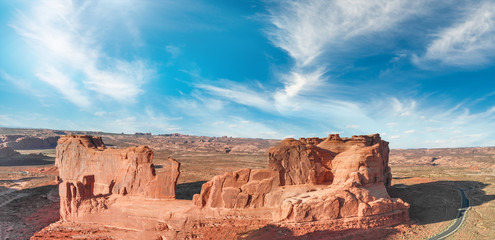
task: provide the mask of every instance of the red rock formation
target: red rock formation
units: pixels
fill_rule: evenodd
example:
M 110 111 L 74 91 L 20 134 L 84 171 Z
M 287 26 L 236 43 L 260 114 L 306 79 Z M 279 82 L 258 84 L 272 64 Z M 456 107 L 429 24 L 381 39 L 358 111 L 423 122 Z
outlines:
M 38 137 L 19 135 L 4 135 L 0 137 L 0 142 L 3 142 L 5 145 L 17 150 L 36 149 L 40 149 L 55 148 L 57 144 L 59 138 L 58 136 L 46 137 Z
M 378 134 L 367 136 L 354 136 L 350 138 L 341 138 L 337 135 L 331 135 L 316 146 L 310 146 L 317 156 L 324 156 L 317 162 L 322 162 L 321 166 L 324 170 L 331 169 L 333 178 L 329 183 L 333 184 L 328 188 L 303 194 L 284 200 L 274 218 L 279 220 L 304 221 L 369 216 L 390 213 L 397 211 L 407 212 L 409 205 L 398 199 L 390 199 L 385 187 L 390 186 L 391 174 L 388 164 L 388 156 L 389 152 L 388 143 L 382 140 Z M 318 179 L 318 173 L 323 171 L 318 169 L 319 163 L 305 171 L 314 174 L 314 178 Z M 287 151 L 283 141 L 277 150 L 283 149 L 282 153 Z M 300 154 L 301 161 L 293 160 L 299 164 L 304 158 L 305 154 Z M 328 182 L 320 181 L 315 184 L 323 184 Z M 286 175 L 289 170 L 282 169 Z M 296 147 L 301 145 L 292 143 Z M 320 154 L 326 151 L 331 153 Z
M 385 188 L 390 184 L 391 174 L 388 165 L 388 144 L 377 135 L 355 136 L 351 138 L 341 138 L 337 135 L 330 135 L 327 139 L 312 138 L 297 140 L 288 138 L 269 150 L 269 169 L 243 169 L 216 176 L 210 181 L 203 184 L 201 192 L 193 196 L 193 201 L 174 200 L 179 163 L 171 158 L 164 173 L 156 174 L 152 164 L 152 152 L 147 146 L 135 147 L 119 150 L 106 148 L 100 138 L 87 136 L 66 136 L 59 140 L 56 163 L 60 170 L 61 217 L 65 220 L 81 222 L 96 222 L 115 227 L 135 230 L 141 234 L 126 237 L 139 239 L 210 238 L 232 239 L 239 233 L 259 228 L 269 224 L 295 230 L 302 234 L 320 229 L 331 230 L 372 227 L 397 224 L 408 220 L 408 204 L 399 199 L 391 199 Z
M 328 184 L 332 183 L 333 177 L 331 166 L 331 161 L 334 157 L 334 153 L 311 144 L 307 144 L 290 138 L 282 141 L 278 146 L 270 148 L 269 153 L 269 167 L 279 173 L 281 185 L 316 184 Z
M 251 207 L 255 208 L 264 206 L 265 195 L 280 185 L 279 180 L 278 173 L 274 171 L 265 169 L 257 169 L 253 170 L 249 169 L 242 169 L 235 172 L 229 172 L 220 176 L 216 176 L 210 181 L 202 185 L 201 193 L 194 196 L 193 199 L 194 204 L 201 207 L 246 208 Z
M 16 151 L 12 148 L 7 146 L 4 146 L 0 145 L 0 158 L 10 157 L 12 156 L 19 155 L 20 153 Z
M 273 215 L 273 221 L 289 221 L 298 222 L 328 220 L 341 218 L 362 217 L 384 214 L 403 212 L 403 220 L 408 221 L 407 210 L 409 205 L 398 199 L 391 199 L 386 190 L 391 180 L 391 173 L 388 164 L 388 142 L 383 141 L 378 134 L 366 136 L 354 136 L 350 138 L 341 138 L 336 134 L 332 134 L 326 139 L 311 138 L 298 140 L 292 139 L 285 139 L 277 146 L 269 150 L 269 170 L 253 170 L 245 169 L 215 177 L 210 181 L 204 184 L 200 194 L 194 196 L 194 203 L 199 207 L 246 208 L 271 207 L 276 209 Z
M 176 183 L 179 175 L 179 163 L 173 159 L 169 159 L 169 166 L 164 166 L 165 172 L 156 174 L 152 161 L 152 150 L 145 146 L 122 149 L 107 149 L 103 143 L 100 137 L 82 136 L 65 136 L 60 139 L 56 151 L 56 165 L 59 169 L 61 182 L 59 186 L 59 190 L 61 201 L 61 218 L 68 219 L 91 212 L 103 211 L 106 207 L 108 198 L 112 194 L 129 195 L 137 195 L 152 199 L 174 199 Z

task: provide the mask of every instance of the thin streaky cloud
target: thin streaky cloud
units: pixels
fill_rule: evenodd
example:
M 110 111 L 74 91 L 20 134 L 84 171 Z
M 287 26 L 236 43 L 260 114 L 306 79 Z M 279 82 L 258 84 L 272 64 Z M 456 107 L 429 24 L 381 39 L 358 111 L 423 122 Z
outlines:
M 152 75 L 154 70 L 141 60 L 131 61 L 109 57 L 102 51 L 102 47 L 97 44 L 96 31 L 98 26 L 89 26 L 83 22 L 85 18 L 93 18 L 87 4 L 80 6 L 73 2 L 47 1 L 35 6 L 26 13 L 20 11 L 17 15 L 17 21 L 11 24 L 18 34 L 27 40 L 36 52 L 39 62 L 53 67 L 62 65 L 59 71 L 63 71 L 67 75 L 79 74 L 83 76 L 82 85 L 88 91 L 84 91 L 88 98 L 94 97 L 92 92 L 110 97 L 121 102 L 135 101 L 138 96 L 143 93 L 142 87 Z
M 439 63 L 440 65 L 464 67 L 468 67 L 489 64 L 495 56 L 495 2 L 485 1 L 465 10 L 465 17 L 460 21 L 440 31 L 432 42 L 427 46 L 426 53 L 422 56 L 413 55 L 413 62 L 419 66 L 424 68 L 428 68 L 432 69 L 432 63 Z
M 37 73 L 37 77 L 41 80 L 49 84 L 56 89 L 68 100 L 80 107 L 85 108 L 90 107 L 91 103 L 87 97 L 80 92 L 77 83 L 69 79 L 70 78 L 51 66 L 47 66 L 45 69 Z

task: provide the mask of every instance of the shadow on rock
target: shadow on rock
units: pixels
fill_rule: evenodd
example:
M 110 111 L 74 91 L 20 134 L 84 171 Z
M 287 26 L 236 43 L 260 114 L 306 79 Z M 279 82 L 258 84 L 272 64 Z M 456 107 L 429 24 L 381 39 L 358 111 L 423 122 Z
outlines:
M 207 181 L 198 181 L 196 182 L 184 183 L 176 185 L 176 199 L 192 200 L 194 194 L 199 194 L 202 186 Z
M 422 183 L 412 185 L 396 184 L 389 190 L 390 197 L 400 198 L 412 205 L 409 210 L 411 220 L 415 221 L 420 225 L 440 222 L 452 220 L 456 218 L 461 204 L 461 198 L 458 189 L 464 190 L 468 199 L 470 200 L 470 206 L 477 206 L 495 199 L 495 195 L 487 195 L 483 189 L 489 185 L 484 183 L 475 181 L 436 181 L 432 182 Z

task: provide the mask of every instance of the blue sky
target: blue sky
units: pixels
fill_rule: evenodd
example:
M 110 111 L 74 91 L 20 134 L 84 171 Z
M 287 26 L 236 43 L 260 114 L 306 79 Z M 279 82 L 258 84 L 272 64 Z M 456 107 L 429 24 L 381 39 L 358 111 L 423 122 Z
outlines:
M 138 132 L 166 133 L 177 132 L 196 135 L 274 138 L 319 136 L 323 137 L 330 133 L 339 133 L 344 136 L 379 132 L 395 148 L 483 146 L 495 145 L 495 1 L 485 1 L 368 0 L 262 1 L 249 0 L 229 1 L 132 1 L 14 1 L 0 0 L 0 126 L 102 131 L 131 133 Z

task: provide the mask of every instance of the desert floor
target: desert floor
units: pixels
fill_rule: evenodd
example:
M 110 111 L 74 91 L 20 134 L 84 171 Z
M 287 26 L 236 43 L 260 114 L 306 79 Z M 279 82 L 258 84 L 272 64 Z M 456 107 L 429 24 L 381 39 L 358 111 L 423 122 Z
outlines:
M 424 239 L 432 236 L 447 228 L 453 221 L 460 206 L 460 196 L 458 188 L 463 189 L 470 201 L 471 207 L 461 228 L 446 239 L 492 239 L 495 234 L 495 200 L 495 153 L 485 151 L 481 153 L 465 154 L 438 151 L 430 153 L 419 150 L 391 150 L 391 165 L 393 176 L 393 186 L 389 193 L 393 197 L 399 197 L 411 204 L 410 213 L 411 223 L 396 226 L 357 232 L 351 238 L 402 239 Z M 19 150 L 23 154 L 0 161 L 0 222 L 0 239 L 26 239 L 34 235 L 33 239 L 62 239 L 67 238 L 110 239 L 113 234 L 125 234 L 125 230 L 118 230 L 95 225 L 74 224 L 70 226 L 56 223 L 42 233 L 34 233 L 58 220 L 58 189 L 54 179 L 58 173 L 54 165 L 55 149 L 44 150 Z M 216 175 L 243 168 L 266 168 L 269 157 L 263 153 L 234 154 L 221 152 L 199 152 L 179 150 L 155 150 L 154 162 L 158 172 L 162 162 L 171 156 L 181 163 L 181 172 L 177 188 L 177 199 L 191 199 L 193 194 L 198 193 L 202 184 Z M 437 159 L 444 159 L 450 156 L 454 156 L 443 162 L 433 163 Z M 425 157 L 433 159 L 432 163 L 424 162 Z M 293 236 L 294 239 L 307 239 L 302 236 Z

